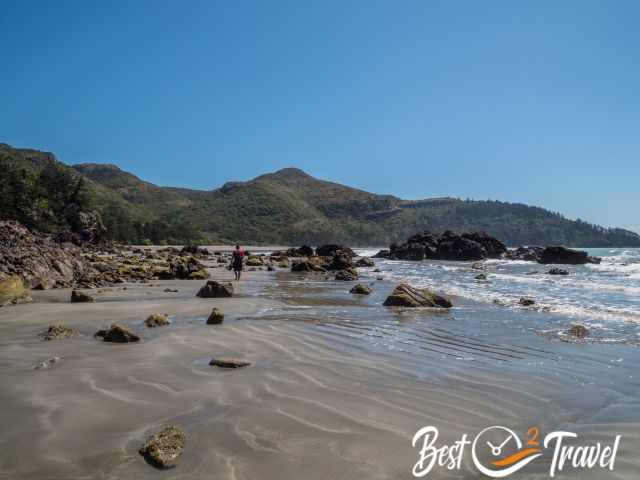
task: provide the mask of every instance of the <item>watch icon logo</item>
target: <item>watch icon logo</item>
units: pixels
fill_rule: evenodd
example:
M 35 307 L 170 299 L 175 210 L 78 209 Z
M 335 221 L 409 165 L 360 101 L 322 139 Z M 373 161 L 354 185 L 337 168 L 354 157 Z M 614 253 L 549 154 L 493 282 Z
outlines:
M 535 459 L 543 454 L 538 441 L 539 431 L 536 426 L 528 429 L 529 438 L 525 446 L 516 433 L 507 427 L 497 426 L 492 426 L 481 431 L 475 438 L 472 444 L 472 459 L 477 469 L 482 473 L 492 478 L 503 478 L 521 469 Z M 489 461 L 482 462 L 481 458 L 489 457 Z

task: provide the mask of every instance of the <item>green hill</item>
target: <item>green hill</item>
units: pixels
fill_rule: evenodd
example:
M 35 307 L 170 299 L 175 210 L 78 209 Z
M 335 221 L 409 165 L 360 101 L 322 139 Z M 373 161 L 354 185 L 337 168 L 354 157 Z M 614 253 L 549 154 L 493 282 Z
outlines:
M 24 149 L 16 149 L 0 144 L 0 165 L 16 182 L 20 172 L 28 171 L 37 176 L 44 166 L 52 163 L 72 177 L 86 179 L 85 189 L 93 207 L 101 213 L 112 237 L 123 241 L 138 242 L 142 241 L 180 243 L 190 241 L 294 244 L 336 242 L 354 245 L 384 245 L 404 239 L 420 230 L 442 231 L 447 229 L 458 231 L 483 230 L 510 245 L 531 244 L 560 244 L 570 246 L 640 246 L 640 235 L 621 229 L 607 229 L 578 220 L 574 221 L 544 209 L 521 204 L 492 201 L 474 201 L 446 198 L 410 201 L 387 195 L 380 195 L 317 179 L 296 168 L 288 168 L 244 182 L 228 182 L 218 189 L 207 191 L 158 186 L 144 181 L 114 165 L 85 163 L 69 167 L 57 161 L 52 154 Z M 0 217 L 21 219 L 10 206 L 0 204 Z

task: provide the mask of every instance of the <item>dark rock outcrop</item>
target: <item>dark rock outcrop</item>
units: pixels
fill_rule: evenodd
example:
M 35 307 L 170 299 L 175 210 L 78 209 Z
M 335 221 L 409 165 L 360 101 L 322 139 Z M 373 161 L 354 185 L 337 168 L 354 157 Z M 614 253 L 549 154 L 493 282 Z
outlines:
M 372 258 L 389 258 L 390 254 L 390 250 L 386 249 L 381 249 L 383 250 L 379 250 Z
M 375 262 L 372 259 L 368 257 L 362 257 L 355 262 L 355 266 L 358 267 L 370 268 L 375 266 Z
M 286 256 L 291 257 L 309 257 L 314 255 L 314 251 L 312 247 L 305 245 L 298 248 L 291 248 L 286 251 Z
M 357 280 L 358 276 L 357 272 L 356 270 L 352 268 L 337 271 L 334 278 L 339 281 L 352 281 Z
M 389 295 L 383 304 L 385 306 L 415 307 L 452 308 L 452 303 L 446 298 L 435 293 L 428 289 L 417 289 L 405 283 L 400 283 L 394 290 L 390 296 Z
M 95 299 L 91 296 L 83 292 L 77 290 L 73 290 L 71 293 L 70 301 L 73 303 L 91 303 L 95 301 Z
M 232 297 L 234 292 L 233 284 L 229 282 L 221 282 L 210 280 L 198 291 L 197 296 L 203 298 L 225 298 Z
M 139 450 L 139 452 L 150 465 L 163 469 L 173 467 L 183 452 L 186 440 L 186 435 L 177 426 L 168 426 L 158 433 L 149 437 Z
M 112 324 L 110 328 L 108 329 L 99 330 L 94 336 L 98 338 L 102 338 L 104 342 L 123 343 L 129 343 L 136 342 L 140 341 L 140 337 L 134 333 L 122 326 L 117 324 Z
M 597 257 L 590 257 L 586 251 L 575 250 L 559 246 L 554 246 L 552 247 L 546 247 L 541 253 L 538 262 L 544 264 L 569 264 L 574 265 L 592 263 L 600 263 L 601 259 Z
M 569 275 L 569 272 L 566 270 L 558 268 L 551 268 L 547 273 L 547 274 L 552 275 L 560 275 L 564 276 Z
M 334 244 L 326 244 L 316 248 L 316 256 L 333 256 L 341 252 L 346 255 L 354 258 L 355 254 L 351 248 L 345 246 Z
M 389 251 L 389 259 L 416 260 L 433 259 L 460 261 L 481 260 L 485 258 L 498 258 L 507 251 L 506 246 L 498 240 L 482 232 L 464 233 L 459 235 L 447 230 L 440 235 L 425 232 L 411 236 L 403 245 L 391 244 Z
M 519 299 L 518 304 L 522 306 L 531 306 L 535 305 L 536 301 L 530 298 L 523 297 Z
M 543 247 L 533 246 L 520 246 L 519 248 L 508 250 L 502 257 L 508 260 L 533 261 L 536 262 L 539 260 L 541 254 L 544 249 Z
M 291 266 L 291 272 L 322 272 L 326 271 L 326 268 L 310 260 L 305 260 L 301 261 L 294 262 Z
M 582 339 L 590 335 L 590 330 L 586 326 L 579 324 L 575 324 L 568 328 L 565 333 L 570 336 Z

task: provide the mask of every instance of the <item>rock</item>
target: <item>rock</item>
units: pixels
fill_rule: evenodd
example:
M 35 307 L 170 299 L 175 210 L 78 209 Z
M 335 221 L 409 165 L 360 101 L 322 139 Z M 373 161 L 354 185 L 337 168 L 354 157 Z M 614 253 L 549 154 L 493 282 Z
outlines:
M 487 275 L 486 273 L 481 273 L 473 277 L 477 280 L 482 281 L 486 281 L 488 280 Z
M 565 332 L 567 335 L 572 336 L 578 338 L 584 338 L 590 335 L 590 331 L 586 326 L 579 324 L 574 324 Z
M 291 267 L 291 272 L 311 272 L 313 271 L 318 272 L 322 272 L 327 270 L 325 268 L 309 260 L 302 261 L 298 261 L 293 263 Z
M 519 305 L 524 306 L 531 306 L 536 304 L 535 300 L 529 298 L 523 297 L 519 299 Z
M 158 433 L 149 437 L 139 450 L 140 453 L 148 463 L 158 468 L 166 469 L 175 466 L 178 459 L 182 454 L 184 449 L 186 438 L 184 432 L 175 426 L 168 426 Z
M 417 289 L 405 283 L 400 283 L 394 290 L 390 296 L 388 296 L 383 305 L 388 306 L 415 307 L 452 308 L 452 303 L 446 298 L 438 295 L 428 289 Z
M 344 269 L 346 270 L 341 270 L 336 273 L 334 278 L 336 279 L 334 280 L 345 281 L 352 281 L 357 280 L 358 276 L 357 272 L 353 269 Z
M 371 258 L 389 258 L 390 252 L 388 249 L 382 249 L 384 250 L 380 250 Z
M 24 288 L 39 286 L 45 288 L 71 287 L 77 279 L 90 270 L 90 266 L 83 256 L 81 250 L 73 243 L 56 242 L 55 237 L 32 234 L 28 229 L 17 222 L 11 221 L 0 221 L 0 282 L 9 277 L 17 275 L 22 279 Z
M 270 271 L 271 272 L 276 270 L 274 266 L 270 264 L 267 267 L 267 271 Z
M 362 284 L 358 284 L 351 288 L 350 293 L 353 294 L 368 295 L 371 293 L 371 289 L 368 287 Z
M 509 250 L 503 254 L 503 258 L 509 260 L 532 261 L 538 261 L 544 249 L 542 247 L 532 246 L 522 246 L 515 249 Z
M 55 340 L 73 338 L 78 336 L 78 331 L 72 328 L 59 324 L 49 325 L 47 332 L 44 335 L 43 339 L 48 341 L 51 340 Z
M 334 244 L 326 244 L 316 248 L 316 256 L 334 256 L 340 253 L 352 258 L 356 255 L 351 248 L 345 246 Z
M 203 269 L 194 271 L 190 273 L 189 272 L 188 279 L 193 280 L 204 280 L 209 278 L 210 276 L 209 272 L 204 267 Z
M 243 368 L 251 365 L 251 363 L 247 361 L 232 359 L 217 358 L 213 358 L 209 363 L 210 366 L 215 366 L 220 368 L 229 369 Z
M 63 360 L 62 359 L 62 358 L 57 356 L 38 363 L 34 367 L 35 370 L 47 369 Z
M 527 272 L 526 275 L 536 275 L 540 273 L 539 271 L 529 271 L 531 272 Z
M 315 255 L 312 247 L 304 245 L 299 248 L 291 248 L 286 251 L 285 255 L 289 257 L 309 257 Z
M 29 290 L 25 288 L 23 280 L 18 275 L 14 275 L 3 279 L 0 276 L 0 307 L 5 305 L 27 303 L 32 301 Z
M 487 252 L 480 243 L 463 237 L 456 236 L 453 236 L 449 239 L 439 241 L 436 253 L 437 258 L 443 260 L 465 261 L 474 260 L 480 260 L 487 257 Z
M 546 247 L 542 252 L 538 261 L 539 263 L 546 264 L 569 264 L 574 265 L 590 263 L 600 263 L 601 259 L 596 257 L 591 257 L 584 251 L 575 250 L 559 246 L 552 247 Z
M 171 323 L 169 319 L 167 314 L 163 313 L 156 313 L 149 316 L 145 321 L 146 326 L 151 328 L 165 326 Z
M 226 282 L 224 283 L 210 280 L 198 291 L 197 296 L 203 298 L 225 298 L 232 297 L 234 292 L 234 288 L 231 282 Z
M 206 323 L 210 325 L 222 324 L 224 319 L 224 313 L 222 309 L 215 307 L 214 307 L 211 312 L 208 318 Z
M 334 255 L 331 261 L 326 265 L 326 269 L 332 271 L 342 270 L 349 269 L 351 270 L 355 268 L 351 257 L 343 252 L 341 251 Z
M 361 257 L 363 258 L 358 259 L 355 264 L 356 267 L 374 267 L 375 265 L 374 261 L 370 258 L 366 257 Z
M 95 337 L 102 338 L 104 342 L 123 343 L 129 343 L 136 342 L 140 341 L 140 337 L 130 331 L 124 327 L 117 324 L 112 324 L 110 328 L 105 330 L 100 330 L 96 332 Z
M 168 293 L 176 293 L 180 291 L 177 289 L 165 288 L 163 291 L 163 292 Z
M 482 270 L 482 271 L 486 270 L 486 265 L 482 262 L 474 262 L 471 266 L 472 269 L 477 270 Z
M 263 265 L 263 261 L 261 257 L 255 256 L 252 256 L 248 257 L 245 263 L 247 267 L 256 267 L 261 266 Z
M 461 237 L 475 242 L 481 245 L 485 252 L 486 258 L 500 258 L 503 254 L 507 252 L 507 246 L 496 238 L 490 236 L 483 232 L 472 232 L 470 233 L 463 233 Z
M 71 295 L 70 301 L 73 303 L 90 303 L 95 301 L 93 297 L 83 292 L 76 290 L 72 290 Z
M 551 268 L 547 273 L 547 274 L 552 275 L 569 275 L 569 272 L 566 270 L 558 268 Z

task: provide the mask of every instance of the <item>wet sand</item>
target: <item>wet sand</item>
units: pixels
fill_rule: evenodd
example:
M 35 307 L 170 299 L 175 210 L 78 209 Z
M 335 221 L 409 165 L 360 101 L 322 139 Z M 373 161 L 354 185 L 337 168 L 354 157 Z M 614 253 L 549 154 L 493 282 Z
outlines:
M 570 471 L 555 478 L 636 478 L 640 468 L 640 421 L 639 384 L 635 371 L 640 355 L 634 346 L 576 345 L 549 340 L 527 328 L 527 316 L 454 298 L 455 308 L 446 313 L 394 311 L 380 306 L 392 286 L 365 273 L 362 278 L 375 289 L 370 297 L 349 296 L 350 282 L 327 281 L 321 276 L 248 271 L 232 299 L 201 299 L 194 297 L 202 281 L 163 281 L 102 290 L 94 304 L 69 304 L 69 290 L 34 292 L 35 303 L 0 309 L 0 452 L 0 478 L 46 479 L 197 478 L 259 479 L 388 479 L 409 478 L 418 454 L 410 444 L 415 431 L 428 424 L 439 427 L 442 442 L 452 442 L 465 433 L 473 435 L 490 425 L 503 425 L 523 433 L 532 424 L 545 432 L 564 429 L 578 432 L 585 443 L 610 440 L 617 434 L 624 435 L 614 471 Z M 186 449 L 176 468 L 161 472 L 146 464 L 136 451 L 148 435 L 168 424 L 178 424 L 187 434 Z M 95 340 L 92 333 L 116 320 L 143 336 L 140 344 L 108 344 Z M 38 337 L 50 324 L 59 322 L 80 330 L 81 338 L 44 342 Z M 466 454 L 460 472 L 436 467 L 427 478 L 480 478 Z M 214 355 L 251 360 L 253 367 L 226 372 L 207 365 Z M 548 478 L 549 458 L 543 456 L 515 478 Z M 156 311 L 169 313 L 172 325 L 149 330 L 142 322 Z M 225 323 L 216 327 L 204 324 L 213 306 L 225 309 Z M 57 355 L 63 360 L 46 370 L 33 370 L 35 364 Z M 215 279 L 231 279 L 229 271 L 211 270 Z M 166 287 L 179 289 L 178 293 L 163 293 Z

